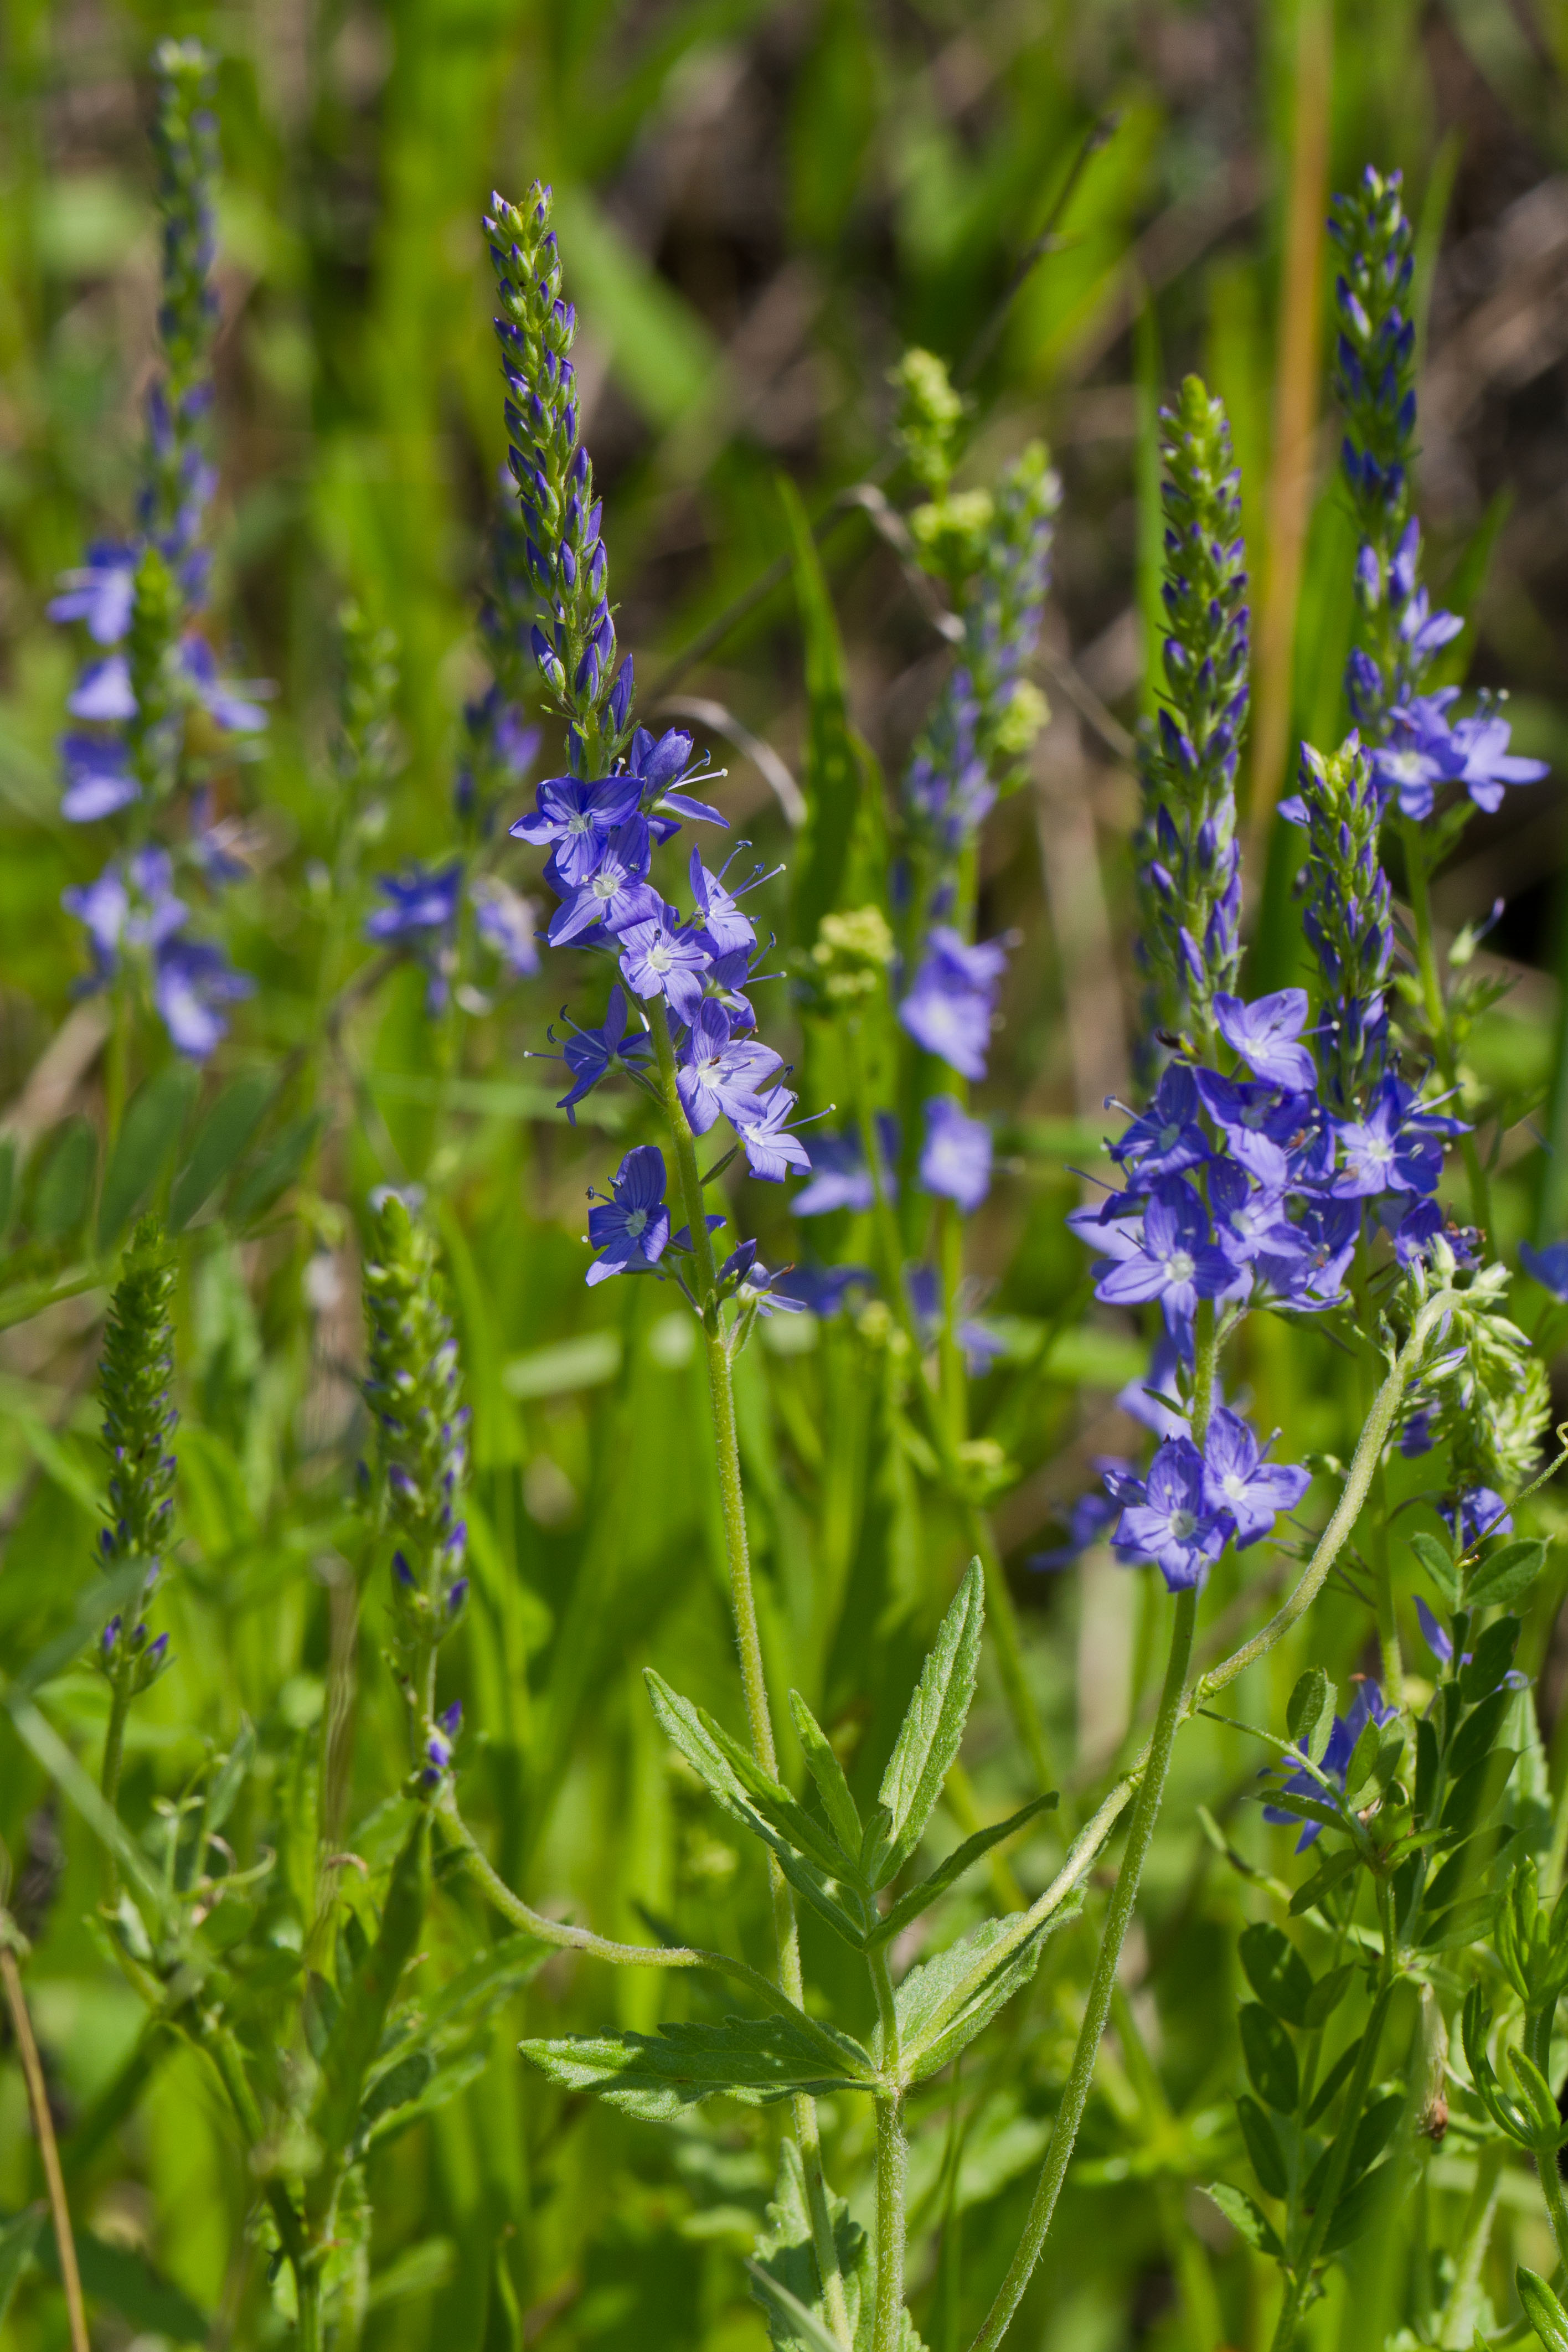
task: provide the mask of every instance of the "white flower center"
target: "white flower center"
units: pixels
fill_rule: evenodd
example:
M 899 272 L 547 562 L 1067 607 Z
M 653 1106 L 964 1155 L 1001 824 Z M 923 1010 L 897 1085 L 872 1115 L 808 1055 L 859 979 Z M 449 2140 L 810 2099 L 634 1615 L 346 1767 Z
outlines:
M 1158 1139 L 1158 1149 L 1163 1153 L 1167 1152 L 1175 1147 L 1180 1139 L 1182 1130 L 1180 1121 L 1170 1121 L 1161 1129 Z
M 640 1208 L 631 1212 L 626 1220 L 626 1229 L 628 1235 L 633 1238 L 640 1237 L 647 1223 L 647 1212 Z
M 1196 1520 L 1194 1514 L 1184 1508 L 1172 1513 L 1170 1524 L 1172 1534 L 1176 1540 L 1184 1542 L 1192 1537 L 1195 1529 Z
M 1190 1252 L 1179 1248 L 1171 1254 L 1167 1263 L 1169 1277 L 1173 1283 L 1184 1283 L 1191 1280 L 1195 1271 L 1195 1263 Z
M 1233 1472 L 1226 1475 L 1222 1482 L 1223 1489 L 1228 1498 L 1234 1501 L 1242 1499 L 1246 1493 L 1246 1483 L 1239 1474 Z
M 574 812 L 567 822 L 567 831 L 572 834 L 581 835 L 592 830 L 593 820 L 588 813 L 583 811 Z
M 668 944 L 661 940 L 650 949 L 648 960 L 651 966 L 656 971 L 662 973 L 667 972 L 670 967 L 671 958 Z
M 615 877 L 602 869 L 593 879 L 593 892 L 603 901 L 608 901 L 615 895 L 616 885 Z

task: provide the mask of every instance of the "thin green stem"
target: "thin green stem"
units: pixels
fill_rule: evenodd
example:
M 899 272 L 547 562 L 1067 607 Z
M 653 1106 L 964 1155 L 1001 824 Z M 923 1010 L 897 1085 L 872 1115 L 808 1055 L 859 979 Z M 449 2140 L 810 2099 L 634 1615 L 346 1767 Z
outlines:
M 1424 837 L 1417 821 L 1405 817 L 1402 828 L 1425 1014 L 1440 1071 L 1448 1089 L 1458 1087 L 1458 1051 L 1437 965 L 1432 923 L 1428 867 Z M 1492 1231 L 1489 1182 L 1472 1132 L 1468 1129 L 1459 1139 L 1469 1186 L 1472 1219 L 1489 1239 Z
M 1568 2273 L 1568 2207 L 1565 2207 L 1563 2182 L 1558 2170 L 1556 2149 L 1541 2148 L 1537 2153 L 1537 2168 L 1559 2260 Z
M 907 2146 L 902 2128 L 902 2094 L 893 2089 L 877 2097 L 876 2207 L 877 2227 L 873 2352 L 897 2352 L 902 2326 L 907 2201 Z M 900 2071 L 901 2054 L 897 2010 L 885 1947 L 868 1954 L 868 1964 L 879 2017 L 881 2072 L 895 2083 Z
M 1366 1549 L 1372 1570 L 1384 1690 L 1389 1704 L 1398 1710 L 1404 1704 L 1403 1658 L 1394 1597 L 1387 1529 L 1386 1483 L 1384 1466 L 1380 1453 L 1370 1486 L 1371 1519 Z M 1375 1339 L 1379 1320 L 1363 1273 L 1356 1280 L 1357 1323 L 1362 1336 L 1356 1357 L 1363 1417 L 1371 1411 L 1378 1389 L 1379 1359 Z
M 1188 1588 L 1175 1597 L 1170 1650 L 1158 1713 L 1128 1832 L 1127 1845 L 1108 1910 L 1104 1932 L 1067 2082 L 1021 2242 L 987 2318 L 972 2346 L 972 2352 L 994 2352 L 1018 2308 L 1045 2241 L 1073 2152 L 1113 1993 L 1123 1945 L 1165 1786 L 1176 1732 L 1181 1720 L 1196 1620 L 1197 1590 Z
M 778 1770 L 750 1559 L 731 1360 L 717 1293 L 717 1275 L 693 1134 L 679 1093 L 674 1049 L 662 1003 L 646 1006 L 697 1271 L 698 1301 L 702 1322 L 729 1578 L 751 1745 L 759 1764 L 774 1779 Z M 849 2344 L 848 2317 L 822 2160 L 820 2133 L 814 2100 L 797 2094 L 793 2102 L 828 2326 L 841 2343 Z M 796 2008 L 804 2008 L 804 1988 L 794 1898 L 776 1860 L 770 1852 L 768 1868 L 781 1990 Z
M 907 1345 L 911 1368 L 911 1383 L 928 1438 L 936 1454 L 942 1486 L 963 1516 L 970 1550 L 981 1559 L 984 1577 L 988 1623 L 1005 1698 L 1012 1721 L 1042 1791 L 1055 1785 L 1050 1754 L 1027 1682 L 1018 1618 L 986 1514 L 973 1498 L 947 1414 L 926 1376 L 922 1346 L 904 1278 L 902 1245 L 897 1218 L 884 1181 L 868 1076 L 859 1031 L 851 1024 L 848 1035 L 857 1120 L 862 1151 L 871 1179 L 874 1252 L 885 1300 Z
M 118 1790 L 122 1769 L 124 1734 L 130 1707 L 136 1657 L 132 1646 L 132 1635 L 138 1622 L 146 1590 L 145 1580 L 142 1580 L 122 1615 L 100 1776 L 100 1793 L 110 1811 L 117 1811 Z M 111 1847 L 105 1847 L 106 1894 L 110 1906 L 118 1901 L 119 1881 L 116 1858 Z

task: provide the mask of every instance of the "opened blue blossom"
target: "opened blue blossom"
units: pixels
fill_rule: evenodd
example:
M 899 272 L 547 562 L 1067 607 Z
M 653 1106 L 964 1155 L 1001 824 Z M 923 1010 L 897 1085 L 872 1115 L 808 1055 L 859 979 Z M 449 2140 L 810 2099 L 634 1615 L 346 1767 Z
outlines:
M 985 1076 L 994 1003 L 1006 960 L 1006 949 L 998 941 L 970 945 L 952 926 L 937 925 L 928 935 L 924 954 L 911 987 L 899 1007 L 899 1020 L 917 1043 L 973 1082 Z
M 1520 1264 L 1531 1277 L 1559 1301 L 1568 1300 L 1568 1241 L 1552 1244 L 1538 1250 L 1528 1242 L 1521 1243 L 1519 1251 Z
M 583 1029 L 563 1013 L 569 1033 L 562 1053 L 572 1076 L 572 1086 L 557 1105 L 575 1125 L 575 1106 L 616 1068 L 634 1077 L 646 1070 L 653 1056 L 652 1041 L 645 1030 L 630 1025 L 626 994 L 618 983 L 612 987 L 603 1024 L 596 1029 Z
M 993 1152 L 991 1130 L 984 1121 L 969 1117 L 950 1096 L 930 1097 L 925 1106 L 925 1135 L 919 1164 L 920 1181 L 925 1192 L 952 1200 L 965 1213 L 973 1213 L 984 1202 L 990 1189 Z
M 1221 992 L 1213 999 L 1214 1022 L 1221 1035 L 1260 1080 L 1294 1090 L 1311 1090 L 1318 1076 L 1312 1055 L 1299 1040 L 1309 1016 L 1309 1001 L 1304 989 L 1288 988 L 1250 1003 Z
M 626 1154 L 613 1181 L 611 1194 L 590 1209 L 588 1239 L 598 1256 L 584 1277 L 590 1287 L 622 1273 L 652 1270 L 662 1257 L 670 1239 L 670 1221 L 665 1200 L 667 1177 L 663 1155 L 656 1146 L 639 1146 Z
M 1233 1523 L 1227 1512 L 1213 1508 L 1206 1498 L 1205 1461 L 1190 1437 L 1181 1436 L 1164 1441 L 1157 1449 L 1145 1481 L 1109 1473 L 1107 1481 L 1114 1498 L 1122 1505 L 1112 1539 L 1128 1559 L 1152 1560 L 1160 1570 L 1169 1591 L 1201 1587 L 1230 1538 Z
M 664 997 L 678 1018 L 690 1024 L 705 1010 L 721 1013 L 722 1008 L 704 1002 L 704 976 L 713 958 L 700 932 L 687 926 L 676 910 L 650 892 L 646 911 L 619 927 L 621 974 L 632 992 L 647 1002 Z
M 782 1068 L 782 1056 L 757 1041 L 733 1034 L 729 1014 L 720 1003 L 704 999 L 698 1005 L 680 1055 L 676 1079 L 682 1104 L 694 1134 L 706 1134 L 722 1115 L 739 1129 L 757 1111 L 757 1089 Z
M 1272 1532 L 1278 1516 L 1300 1504 L 1310 1483 L 1310 1473 L 1303 1467 L 1269 1463 L 1254 1432 L 1240 1415 L 1222 1406 L 1213 1412 L 1204 1446 L 1204 1497 L 1209 1509 L 1230 1515 L 1237 1549 L 1246 1549 Z
M 1213 1244 L 1210 1219 L 1201 1196 L 1185 1178 L 1162 1180 L 1149 1198 L 1139 1227 L 1121 1229 L 1108 1225 L 1100 1230 L 1110 1252 L 1096 1267 L 1097 1295 L 1107 1303 L 1126 1305 L 1159 1300 L 1168 1329 L 1184 1353 L 1191 1353 L 1194 1321 L 1199 1299 L 1217 1297 L 1236 1277 L 1232 1261 Z

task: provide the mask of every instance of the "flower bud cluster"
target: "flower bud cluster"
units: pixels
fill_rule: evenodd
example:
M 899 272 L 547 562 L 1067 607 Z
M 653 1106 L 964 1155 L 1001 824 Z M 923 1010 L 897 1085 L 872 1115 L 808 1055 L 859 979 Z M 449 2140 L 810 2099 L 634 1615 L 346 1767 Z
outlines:
M 1226 411 L 1195 377 L 1187 378 L 1173 407 L 1162 412 L 1165 572 L 1163 598 L 1169 631 L 1163 646 L 1163 705 L 1142 748 L 1143 818 L 1137 849 L 1146 914 L 1140 950 L 1151 971 L 1159 1012 L 1168 1024 L 1190 1016 L 1204 1039 L 1212 1035 L 1211 1004 L 1216 993 L 1233 991 L 1239 964 L 1240 858 L 1235 837 L 1235 776 L 1248 705 L 1249 613 L 1238 486 Z
M 1025 673 L 1038 645 L 1060 488 L 1044 446 L 1035 442 L 1005 472 L 994 496 L 980 492 L 983 508 L 965 562 L 958 611 L 963 628 L 963 649 L 935 709 L 917 742 L 905 778 L 904 803 L 913 834 L 931 846 L 940 870 L 946 867 L 966 848 L 1048 716 L 1043 696 Z M 922 517 L 940 515 L 955 501 L 919 510 L 911 520 L 918 541 L 922 538 Z M 927 530 L 922 539 L 935 551 L 941 534 Z
M 145 1687 L 167 1662 L 168 1635 L 151 1639 L 139 1610 L 155 1587 L 173 1516 L 176 1463 L 171 1446 L 179 1414 L 171 1401 L 174 1353 L 171 1313 L 176 1276 L 154 1218 L 139 1222 L 110 1302 L 100 1371 L 103 1444 L 110 1460 L 106 1525 L 99 1536 L 100 1561 L 105 1571 L 140 1562 L 143 1578 L 129 1633 L 120 1614 L 110 1620 L 100 1641 L 99 1663 L 113 1680 L 129 1671 L 132 1693 Z
M 590 457 L 579 439 L 578 391 L 572 360 L 576 312 L 563 298 L 561 261 L 551 220 L 552 191 L 536 182 L 521 207 L 495 194 L 485 225 L 495 269 L 500 314 L 495 321 L 508 396 L 509 463 L 519 494 L 527 577 L 498 581 L 498 591 L 519 644 L 525 630 L 552 702 L 571 722 L 572 773 L 601 775 L 630 737 L 631 657 L 616 666 L 616 635 L 607 595 L 607 567 Z
M 384 1519 L 398 1538 L 393 1562 L 394 1594 L 404 1646 L 411 1652 L 430 1652 L 455 1625 L 468 1596 L 467 1525 L 461 1515 L 468 1461 L 468 1409 L 461 1404 L 458 1349 L 441 1297 L 435 1239 L 401 1194 L 388 1189 L 374 1202 L 374 1256 L 363 1271 L 368 1333 L 368 1374 L 363 1391 L 376 1426 L 378 1500 Z
M 1323 1020 L 1321 1060 L 1327 1095 L 1341 1111 L 1363 1100 L 1381 1077 L 1387 1058 L 1388 1025 L 1385 994 L 1394 943 L 1391 890 L 1377 855 L 1383 804 L 1359 738 L 1352 734 L 1338 752 L 1326 758 L 1308 744 L 1301 747 L 1299 793 L 1281 804 L 1281 814 L 1308 832 L 1308 861 L 1298 885 L 1303 895 L 1303 928 L 1316 955 L 1322 980 Z
M 1546 1367 L 1526 1337 L 1503 1311 L 1510 1274 L 1496 1263 L 1468 1276 L 1449 1236 L 1438 1234 L 1409 1269 L 1400 1314 L 1411 1319 L 1433 1288 L 1467 1285 L 1436 1340 L 1410 1401 L 1421 1444 L 1404 1443 L 1404 1451 L 1414 1454 L 1444 1443 L 1449 1446 L 1453 1483 L 1461 1498 L 1479 1488 L 1506 1496 L 1531 1478 L 1538 1465 L 1540 1438 L 1551 1423 L 1551 1402 Z

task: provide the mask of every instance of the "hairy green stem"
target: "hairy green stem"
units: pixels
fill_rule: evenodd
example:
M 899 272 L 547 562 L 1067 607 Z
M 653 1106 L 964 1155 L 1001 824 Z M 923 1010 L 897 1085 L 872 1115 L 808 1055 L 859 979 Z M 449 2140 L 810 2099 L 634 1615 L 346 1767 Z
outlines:
M 902 2127 L 902 2093 L 893 2088 L 877 2096 L 876 2210 L 877 2230 L 872 2352 L 897 2352 L 902 2324 L 907 2200 L 907 2145 Z M 896 2004 L 885 1947 L 868 1954 L 868 1964 L 879 2012 L 881 2073 L 894 2084 L 900 2071 L 901 2054 Z
M 1537 2169 L 1559 2260 L 1568 2274 L 1568 2207 L 1564 2204 L 1563 2185 L 1558 2169 L 1556 2147 L 1542 2147 L 1536 2151 Z
M 1192 1587 L 1176 1595 L 1170 1649 L 1159 1710 L 1129 1830 L 1126 1848 L 1112 1895 L 1072 2062 L 1020 2244 L 986 2320 L 973 2342 L 971 2352 L 994 2352 L 1017 2309 L 1043 2246 L 1074 2148 L 1112 1997 L 1122 1948 L 1163 1793 L 1183 1705 L 1196 1621 L 1197 1591 Z
M 775 1780 L 778 1770 L 750 1560 L 731 1360 L 717 1291 L 717 1276 L 694 1138 L 678 1087 L 674 1047 L 662 1003 L 645 1004 L 698 1273 L 698 1300 L 703 1328 L 730 1585 L 751 1745 L 759 1764 Z M 814 2099 L 798 2093 L 792 2101 L 813 2226 L 813 2234 L 829 2329 L 845 2346 L 849 2342 L 848 2315 L 824 2173 L 819 2126 Z M 770 1852 L 768 1867 L 781 1989 L 795 2008 L 804 2008 L 804 1988 L 794 1897 L 777 1862 Z
M 1372 1570 L 1384 1691 L 1388 1703 L 1396 1709 L 1404 1707 L 1403 1658 L 1394 1598 L 1388 1539 L 1385 1472 L 1380 1453 L 1369 1492 L 1372 1506 L 1367 1553 Z M 1379 1359 L 1376 1345 L 1378 1312 L 1371 1298 L 1363 1274 L 1355 1283 L 1357 1322 L 1361 1337 L 1357 1353 L 1357 1370 L 1362 1411 L 1364 1418 L 1374 1405 L 1378 1386 Z
M 1458 1087 L 1458 1053 L 1436 957 L 1426 846 L 1418 821 L 1404 817 L 1402 829 L 1425 1013 L 1440 1073 L 1450 1091 Z M 1489 1183 L 1472 1131 L 1467 1129 L 1459 1139 L 1470 1192 L 1472 1218 L 1489 1242 L 1492 1229 Z

